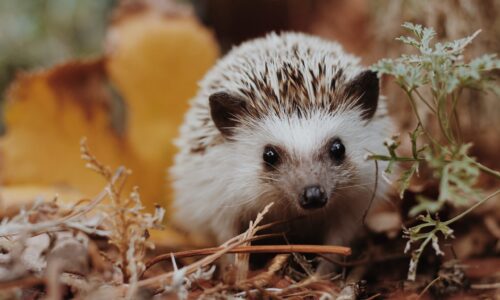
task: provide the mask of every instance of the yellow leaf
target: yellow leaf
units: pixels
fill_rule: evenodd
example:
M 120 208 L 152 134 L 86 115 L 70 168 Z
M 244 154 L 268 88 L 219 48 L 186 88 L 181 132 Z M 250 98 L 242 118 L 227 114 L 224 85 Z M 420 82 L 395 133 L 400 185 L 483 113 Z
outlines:
M 113 167 L 124 165 L 134 171 L 127 188 L 138 184 L 142 198 L 149 208 L 155 203 L 166 204 L 167 194 L 166 170 L 175 152 L 172 142 L 177 133 L 188 105 L 188 101 L 196 92 L 197 82 L 215 61 L 218 55 L 218 48 L 212 34 L 199 23 L 193 15 L 184 11 L 166 11 L 142 3 L 140 9 L 122 10 L 112 23 L 106 43 L 107 51 L 105 57 L 92 60 L 68 62 L 50 69 L 21 75 L 12 85 L 6 99 L 5 114 L 6 133 L 0 140 L 0 173 L 2 185 L 21 196 L 16 198 L 11 192 L 9 199 L 25 198 L 23 187 L 36 186 L 42 188 L 25 190 L 26 194 L 54 189 L 69 188 L 87 197 L 92 197 L 104 188 L 106 182 L 84 167 L 79 154 L 79 140 L 86 135 L 91 152 L 102 162 Z M 125 132 L 121 134 L 112 127 L 113 116 L 112 112 L 113 96 L 121 95 L 126 108 Z
M 181 10 L 164 12 L 160 7 L 136 7 L 132 10 L 123 12 L 112 25 L 107 40 L 108 57 L 106 65 L 110 76 L 126 100 L 128 111 L 127 128 L 126 133 L 134 150 L 138 153 L 150 170 L 156 172 L 153 178 L 160 178 L 164 183 L 166 172 L 166 167 L 170 165 L 176 150 L 172 143 L 177 134 L 185 112 L 188 107 L 188 100 L 196 94 L 197 82 L 214 63 L 218 55 L 218 47 L 211 33 L 201 25 L 192 15 Z
M 85 197 L 76 190 L 69 187 L 40 185 L 14 185 L 0 188 L 0 218 L 7 217 L 11 217 L 17 214 L 20 207 L 25 207 L 27 208 L 38 199 L 42 199 L 45 201 L 49 201 L 56 198 L 59 199 L 65 199 L 65 202 L 75 203 Z M 4 200 L 8 198 L 8 202 Z
M 104 81 L 104 71 L 102 59 L 83 62 L 73 62 L 57 66 L 52 69 L 19 76 L 8 92 L 5 107 L 5 123 L 7 131 L 0 141 L 2 163 L 1 167 L 2 183 L 7 186 L 36 184 L 51 186 L 55 185 L 72 187 L 86 195 L 97 194 L 103 187 L 105 182 L 93 173 L 86 169 L 80 158 L 78 147 L 80 139 L 84 136 L 89 136 L 89 143 L 95 154 L 108 164 L 115 167 L 120 164 L 126 162 L 126 158 L 129 153 L 127 142 L 116 133 L 111 126 L 110 109 L 110 92 Z

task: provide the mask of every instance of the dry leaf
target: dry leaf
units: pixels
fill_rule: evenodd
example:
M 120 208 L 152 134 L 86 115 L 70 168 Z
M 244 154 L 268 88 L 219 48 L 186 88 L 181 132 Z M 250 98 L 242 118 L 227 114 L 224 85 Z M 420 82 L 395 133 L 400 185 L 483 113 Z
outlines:
M 166 205 L 166 169 L 172 160 L 175 150 L 172 143 L 187 107 L 189 98 L 195 95 L 197 82 L 214 62 L 218 54 L 218 48 L 212 34 L 200 24 L 190 12 L 173 6 L 159 7 L 156 1 L 147 4 L 121 5 L 109 31 L 106 57 L 91 60 L 68 62 L 46 70 L 20 75 L 12 85 L 6 99 L 5 114 L 6 133 L 0 140 L 0 176 L 2 185 L 0 205 L 6 208 L 31 201 L 38 195 L 45 195 L 50 191 L 56 191 L 64 195 L 66 190 L 75 195 L 93 196 L 98 193 L 105 183 L 82 165 L 78 152 L 79 141 L 85 135 L 94 154 L 112 168 L 123 164 L 134 171 L 129 184 L 138 185 L 147 206 L 151 208 L 155 202 Z M 117 94 L 122 96 L 126 108 L 125 133 L 120 133 L 111 125 L 115 118 L 112 109 Z M 67 197 L 59 197 L 65 202 Z
M 65 202 L 73 203 L 85 197 L 77 190 L 68 186 L 29 185 L 19 184 L 0 188 L 0 217 L 10 217 L 18 213 L 20 207 L 29 207 L 29 205 L 39 199 L 49 200 L 55 198 L 65 199 Z
M 188 106 L 188 100 L 196 94 L 197 82 L 213 64 L 218 56 L 218 47 L 211 33 L 197 22 L 193 16 L 182 8 L 172 5 L 163 6 L 157 1 L 149 4 L 136 4 L 131 7 L 122 7 L 109 32 L 107 41 L 108 59 L 106 64 L 110 77 L 125 98 L 128 109 L 126 133 L 134 150 L 138 153 L 151 173 L 151 180 L 160 179 L 152 184 L 156 186 L 165 185 L 164 180 L 166 166 L 171 164 L 173 156 L 176 150 L 172 142 L 177 135 Z
M 1 159 L 2 159 L 1 170 L 2 182 L 5 187 L 31 185 L 46 186 L 50 188 L 55 186 L 70 187 L 86 195 L 96 194 L 104 186 L 104 181 L 96 177 L 83 166 L 78 153 L 78 145 L 82 136 L 89 136 L 91 145 L 96 153 L 113 167 L 125 162 L 132 165 L 126 158 L 130 153 L 126 142 L 111 128 L 110 102 L 111 94 L 106 84 L 103 63 L 101 59 L 81 62 L 72 62 L 57 66 L 51 69 L 20 75 L 11 87 L 7 96 L 5 108 L 5 124 L 8 132 L 0 139 Z M 10 200 L 4 197 L 4 201 Z

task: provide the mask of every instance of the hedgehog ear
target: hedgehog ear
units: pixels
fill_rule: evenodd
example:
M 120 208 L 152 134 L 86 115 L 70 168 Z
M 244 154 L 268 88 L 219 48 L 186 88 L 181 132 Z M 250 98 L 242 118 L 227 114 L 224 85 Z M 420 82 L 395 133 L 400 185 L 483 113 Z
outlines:
M 372 118 L 377 108 L 379 95 L 379 80 L 377 76 L 377 73 L 370 70 L 366 70 L 358 75 L 354 79 L 347 83 L 346 90 L 347 97 L 356 99 L 357 103 L 363 110 L 362 119 L 368 120 Z
M 228 137 L 233 134 L 233 129 L 237 124 L 237 117 L 242 114 L 246 111 L 246 105 L 244 100 L 224 92 L 218 92 L 213 94 L 209 97 L 209 101 L 211 117 L 216 126 L 223 136 Z

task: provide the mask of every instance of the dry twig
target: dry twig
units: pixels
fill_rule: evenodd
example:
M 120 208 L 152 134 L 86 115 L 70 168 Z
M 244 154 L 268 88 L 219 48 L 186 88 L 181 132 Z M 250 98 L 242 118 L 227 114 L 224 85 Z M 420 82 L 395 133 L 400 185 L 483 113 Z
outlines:
M 336 254 L 345 256 L 349 256 L 351 254 L 351 250 L 349 247 L 317 245 L 259 245 L 255 246 L 242 246 L 234 247 L 226 253 L 299 253 L 322 254 Z M 172 254 L 175 258 L 183 258 L 195 256 L 202 256 L 216 253 L 224 249 L 224 247 L 216 247 L 212 248 L 207 248 L 183 251 L 159 255 L 147 263 L 147 268 L 161 261 L 169 260 Z

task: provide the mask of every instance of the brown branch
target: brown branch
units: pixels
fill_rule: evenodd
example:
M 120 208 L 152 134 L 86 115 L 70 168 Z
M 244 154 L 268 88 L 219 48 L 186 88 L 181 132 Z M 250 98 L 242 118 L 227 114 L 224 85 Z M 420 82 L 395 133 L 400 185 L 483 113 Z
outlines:
M 275 257 L 272 262 L 267 271 L 265 271 L 251 278 L 235 284 L 219 284 L 209 289 L 205 290 L 200 298 L 203 298 L 220 292 L 226 290 L 232 289 L 236 289 L 245 291 L 247 295 L 252 287 L 262 292 L 261 288 L 267 285 L 271 279 L 273 275 L 283 268 L 283 266 L 288 260 L 291 254 L 280 254 Z M 272 297 L 273 299 L 272 295 L 266 295 Z
M 28 276 L 30 277 L 26 277 L 19 279 L 10 281 L 0 282 L 0 290 L 4 290 L 14 288 L 24 288 L 33 286 L 45 283 L 45 279 L 32 276 Z
M 234 239 L 233 243 L 222 248 L 218 251 L 186 267 L 186 274 L 189 274 L 197 270 L 197 269 L 205 267 L 212 263 L 219 258 L 233 249 L 237 247 L 246 242 L 246 240 L 237 240 L 235 239 L 241 236 L 238 236 L 230 240 L 230 241 Z M 172 278 L 175 272 L 173 271 L 167 273 L 161 274 L 151 278 L 141 280 L 137 283 L 139 287 L 149 287 L 160 284 L 163 285 L 168 284 Z M 128 285 L 124 285 L 124 293 L 128 289 Z M 171 257 L 170 255 L 167 257 Z
M 500 282 L 495 282 L 497 283 L 483 284 L 471 284 L 471 289 L 499 289 L 500 287 Z
M 153 265 L 162 261 L 169 260 L 171 259 L 170 253 L 172 253 L 173 254 L 175 258 L 180 258 L 176 256 L 176 253 L 181 253 L 185 251 L 180 251 L 178 252 L 171 252 L 157 256 L 145 263 L 145 267 L 143 272 L 140 274 L 139 278 L 142 278 L 145 272 L 150 269 Z M 268 234 L 264 234 L 256 236 L 251 237 L 253 238 L 245 239 L 245 241 L 250 242 L 252 242 L 258 240 L 281 236 L 284 235 L 281 233 L 272 233 Z M 165 259 L 159 259 L 159 257 L 163 257 Z M 225 248 L 222 246 L 218 247 L 221 248 Z M 211 249 L 215 249 L 213 248 L 208 248 Z
M 238 283 L 240 286 L 249 288 L 253 286 L 254 287 L 262 287 L 266 286 L 274 275 L 283 268 L 284 264 L 289 260 L 291 254 L 278 254 L 273 260 L 267 271 L 261 273 L 257 275 L 252 278 L 248 279 L 241 283 Z
M 4 228 L 4 232 L 0 233 L 0 237 L 4 237 L 17 235 L 21 234 L 30 234 L 34 235 L 48 231 L 55 227 L 59 226 L 71 220 L 81 216 L 89 212 L 94 208 L 106 198 L 107 193 L 106 188 L 95 197 L 89 202 L 89 204 L 74 212 L 59 219 L 46 221 L 33 224 L 22 224 L 21 229 L 16 228 L 16 231 L 10 231 Z M 125 170 L 123 167 L 119 167 L 113 176 L 111 180 L 110 185 L 111 185 L 122 177 Z
M 281 291 L 274 295 L 279 296 L 286 296 L 290 298 L 292 298 L 290 296 L 300 296 L 303 292 L 305 293 L 303 296 L 309 295 L 311 293 L 317 293 L 318 291 L 311 290 L 303 291 L 299 290 L 321 281 L 322 281 L 321 276 L 313 275 L 299 282 L 292 284 L 287 287 L 282 289 Z M 298 292 L 294 293 L 292 292 L 296 290 L 298 290 Z M 302 297 L 301 299 L 305 298 L 306 297 Z
M 311 245 L 261 245 L 257 246 L 239 246 L 229 250 L 227 253 L 302 253 L 325 254 L 337 254 L 345 256 L 349 256 L 351 253 L 351 248 L 347 247 L 337 246 Z M 213 254 L 224 249 L 220 247 L 212 247 L 214 248 L 209 248 L 190 250 L 183 251 L 172 253 L 168 253 L 157 256 L 146 263 L 146 269 L 155 264 L 161 261 L 170 260 L 172 254 L 176 259 L 195 256 L 201 256 Z
M 161 255 L 148 262 L 150 266 L 158 261 L 167 259 L 185 257 L 199 255 L 207 255 L 207 256 L 189 265 L 184 268 L 184 276 L 188 275 L 197 270 L 206 267 L 227 253 L 242 253 L 246 252 L 255 253 L 289 253 L 293 252 L 310 253 L 329 253 L 345 255 L 350 255 L 351 249 L 346 247 L 334 246 L 295 245 L 263 246 L 242 246 L 254 237 L 246 237 L 246 232 L 230 239 L 220 247 L 196 250 L 179 252 L 166 255 Z M 176 271 L 176 270 L 150 278 L 141 280 L 137 282 L 137 287 L 142 287 L 157 288 L 160 286 L 164 286 L 171 281 Z M 258 217 L 254 222 L 254 227 L 250 228 L 256 232 L 271 225 L 265 225 L 257 226 L 261 219 Z M 128 284 L 121 287 L 121 291 L 124 295 L 130 287 Z M 268 205 L 261 213 L 267 213 Z

